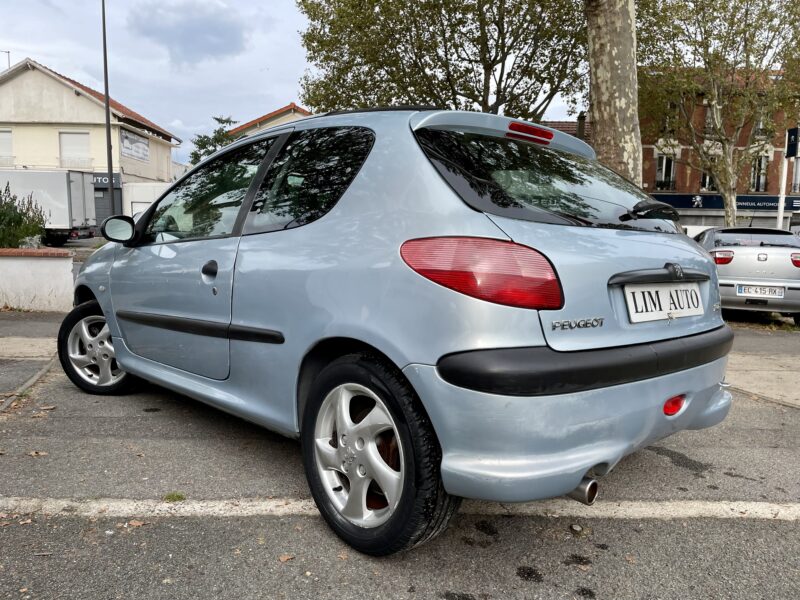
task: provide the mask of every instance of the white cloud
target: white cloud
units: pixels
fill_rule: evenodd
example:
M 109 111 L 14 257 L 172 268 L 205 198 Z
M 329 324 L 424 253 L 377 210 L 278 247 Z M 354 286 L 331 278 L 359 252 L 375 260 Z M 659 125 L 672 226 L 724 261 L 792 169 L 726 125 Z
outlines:
M 246 121 L 298 99 L 300 77 L 307 66 L 298 31 L 306 25 L 293 0 L 271 0 L 267 6 L 259 0 L 240 0 L 224 3 L 219 0 L 141 0 L 137 2 L 107 2 L 110 92 L 113 97 L 183 139 L 184 143 L 176 153 L 178 159 L 185 161 L 191 148 L 189 141 L 195 134 L 210 132 L 214 125 L 212 115 L 223 115 Z M 8 16 L 14 27 L 4 29 L 0 49 L 12 51 L 12 63 L 28 57 L 96 89 L 102 89 L 102 51 L 100 3 L 95 0 L 71 0 L 68 15 L 49 0 L 0 0 L 0 15 Z
M 235 56 L 245 51 L 249 26 L 241 13 L 237 13 L 223 2 L 209 2 L 205 0 L 183 0 L 166 4 L 158 0 L 147 0 L 135 4 L 128 15 L 128 24 L 131 31 L 167 49 L 173 65 L 193 64 L 207 59 L 214 60 L 229 56 Z

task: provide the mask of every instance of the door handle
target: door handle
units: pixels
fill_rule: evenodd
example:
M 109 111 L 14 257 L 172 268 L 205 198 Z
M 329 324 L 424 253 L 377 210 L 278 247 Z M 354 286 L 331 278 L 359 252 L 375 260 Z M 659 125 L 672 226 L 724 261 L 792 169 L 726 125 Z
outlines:
M 203 265 L 201 269 L 201 275 L 211 278 L 215 278 L 218 272 L 218 263 L 214 260 L 210 260 Z

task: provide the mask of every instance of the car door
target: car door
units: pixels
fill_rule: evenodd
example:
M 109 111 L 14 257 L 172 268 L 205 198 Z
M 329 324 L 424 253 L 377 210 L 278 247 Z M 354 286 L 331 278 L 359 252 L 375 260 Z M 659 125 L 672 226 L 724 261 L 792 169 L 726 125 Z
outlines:
M 123 247 L 117 251 L 111 273 L 110 289 L 114 311 L 125 343 L 132 353 L 159 363 L 213 379 L 226 379 L 229 372 L 229 348 L 228 329 L 230 324 L 233 274 L 239 240 L 241 208 L 248 198 L 259 168 L 265 163 L 271 148 L 277 148 L 274 137 L 239 146 L 211 160 L 187 176 L 149 210 L 141 227 L 141 237 L 133 247 Z

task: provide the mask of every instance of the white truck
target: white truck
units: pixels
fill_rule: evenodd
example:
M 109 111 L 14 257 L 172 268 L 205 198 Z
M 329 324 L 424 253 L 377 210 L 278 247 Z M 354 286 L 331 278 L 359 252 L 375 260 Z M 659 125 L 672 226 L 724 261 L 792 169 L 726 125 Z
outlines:
M 16 170 L 0 170 L 0 187 L 4 188 L 8 183 L 12 193 L 21 198 L 32 194 L 35 202 L 44 209 L 47 219 L 43 242 L 48 245 L 57 246 L 63 245 L 70 237 L 81 237 L 92 233 L 96 225 L 93 177 L 92 173 L 77 171 L 39 171 L 14 169 Z

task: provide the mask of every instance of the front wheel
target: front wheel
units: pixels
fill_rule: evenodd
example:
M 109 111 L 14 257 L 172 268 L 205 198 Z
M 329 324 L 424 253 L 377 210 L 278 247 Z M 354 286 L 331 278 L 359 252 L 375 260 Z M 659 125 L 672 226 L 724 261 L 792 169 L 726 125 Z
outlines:
M 372 555 L 386 555 L 424 543 L 443 531 L 459 506 L 460 499 L 446 494 L 440 476 L 441 450 L 430 422 L 412 388 L 393 367 L 367 354 L 359 353 L 338 358 L 324 369 L 314 382 L 303 417 L 301 439 L 305 471 L 312 495 L 323 517 L 336 534 L 357 550 Z
M 76 306 L 65 318 L 60 328 L 57 342 L 59 359 L 65 373 L 76 386 L 89 393 L 103 395 L 118 394 L 128 390 L 132 382 L 132 376 L 122 370 L 117 362 L 113 343 L 105 317 L 97 301 L 89 301 Z

